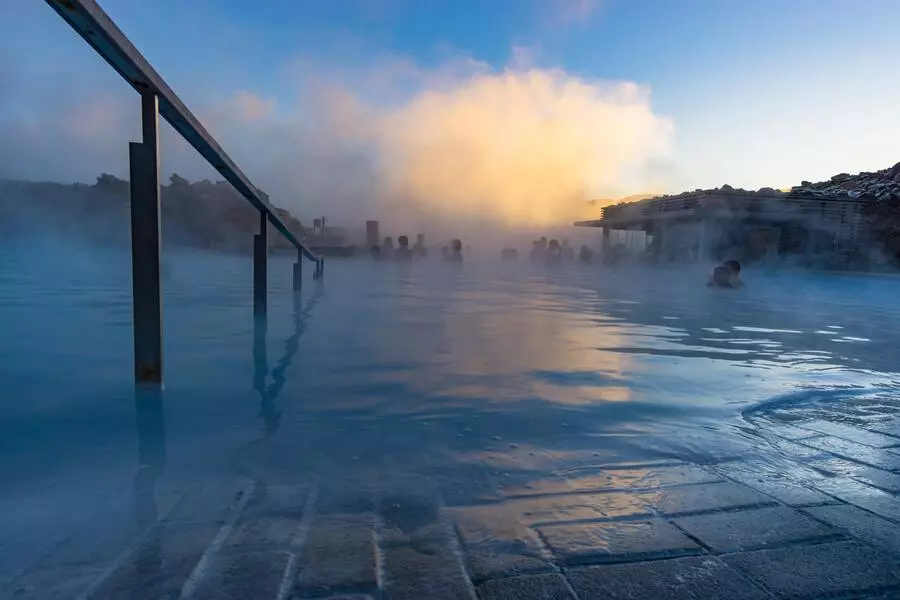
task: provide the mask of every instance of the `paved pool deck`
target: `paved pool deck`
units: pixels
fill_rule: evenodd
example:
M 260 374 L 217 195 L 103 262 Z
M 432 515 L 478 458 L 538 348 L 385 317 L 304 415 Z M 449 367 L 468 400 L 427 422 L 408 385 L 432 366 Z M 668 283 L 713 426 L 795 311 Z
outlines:
M 414 495 L 356 494 L 351 499 L 324 482 L 289 485 L 242 481 L 183 494 L 154 493 L 144 506 L 139 492 L 130 513 L 109 513 L 103 528 L 83 527 L 3 584 L 3 598 L 60 598 L 335 599 L 379 600 L 526 600 L 848 598 L 900 598 L 900 406 L 853 407 L 837 402 L 828 410 L 799 420 L 776 410 L 746 418 L 762 452 L 701 465 L 667 460 L 641 465 L 582 465 L 558 475 L 485 487 L 481 498 L 458 499 L 424 480 Z M 223 495 L 232 500 L 215 509 Z

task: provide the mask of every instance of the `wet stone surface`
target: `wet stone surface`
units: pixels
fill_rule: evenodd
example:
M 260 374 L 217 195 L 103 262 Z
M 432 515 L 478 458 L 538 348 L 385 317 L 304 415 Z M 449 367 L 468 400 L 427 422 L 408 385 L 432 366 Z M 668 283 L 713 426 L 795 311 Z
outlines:
M 469 565 L 475 579 L 480 580 L 496 577 L 551 571 L 555 570 L 550 553 L 536 531 L 522 523 L 501 505 L 467 507 L 462 509 L 452 509 L 450 513 L 455 522 L 457 531 L 461 539 Z
M 900 454 L 891 449 L 880 449 L 835 437 L 823 437 L 804 440 L 799 442 L 812 448 L 853 461 L 884 470 L 891 471 L 900 470 Z
M 680 487 L 662 490 L 644 495 L 644 500 L 655 510 L 665 515 L 670 516 L 730 509 L 754 507 L 774 504 L 774 500 L 770 497 L 760 493 L 747 486 L 732 482 L 719 483 Z
M 344 589 L 357 590 L 368 590 L 377 588 L 376 548 L 374 539 L 375 515 L 365 513 L 357 515 L 330 514 L 318 516 L 312 521 L 298 565 L 298 575 L 295 591 L 301 595 L 319 595 Z
M 533 526 L 546 523 L 567 522 L 575 522 L 628 517 L 637 517 L 650 514 L 650 510 L 639 495 L 616 493 L 590 495 L 584 494 L 521 499 L 512 500 L 504 504 L 504 509 L 519 517 L 519 521 Z
M 896 496 L 871 487 L 857 481 L 848 479 L 835 479 L 823 480 L 818 485 L 821 490 L 832 495 L 845 502 L 859 507 L 885 518 L 900 523 L 900 499 Z
M 900 556 L 900 525 L 894 524 L 855 506 L 847 505 L 832 505 L 830 506 L 811 507 L 804 510 L 810 516 L 852 536 Z
M 344 489 L 332 482 L 328 486 L 249 484 L 242 480 L 221 488 L 199 488 L 184 496 L 160 494 L 152 511 L 122 507 L 83 527 L 21 573 L 8 576 L 0 598 L 145 598 L 174 597 L 239 599 L 280 598 L 486 600 L 698 599 L 711 598 L 894 598 L 900 591 L 900 475 L 883 469 L 900 455 L 883 437 L 862 435 L 860 425 L 829 426 L 827 421 L 803 421 L 762 432 L 762 453 L 705 466 L 673 463 L 637 466 L 590 466 L 587 462 L 496 488 L 502 493 L 449 507 L 438 488 L 420 480 L 373 482 Z M 804 424 L 817 428 L 812 437 L 802 435 Z
M 900 439 L 900 419 L 892 419 L 887 421 L 872 424 L 868 429 L 876 432 L 885 434 Z
M 726 564 L 736 568 L 780 597 L 791 598 L 815 598 L 825 596 L 839 597 L 900 585 L 900 567 L 894 559 L 885 556 L 883 552 L 856 542 L 845 541 L 827 544 L 805 545 L 730 555 L 723 558 Z
M 776 500 L 790 506 L 803 506 L 832 503 L 834 499 L 810 486 L 795 480 L 790 476 L 803 477 L 807 479 L 820 477 L 810 469 L 804 469 L 800 472 L 795 468 L 792 473 L 774 473 L 767 470 L 764 466 L 754 462 L 733 462 L 717 465 L 718 469 L 727 476 Z
M 541 527 L 540 532 L 549 545 L 565 564 L 584 564 L 633 560 L 701 553 L 703 549 L 671 524 L 662 520 L 648 520 Z
M 485 583 L 478 588 L 479 597 L 485 600 L 578 600 L 573 593 L 569 584 L 563 576 L 558 574 L 544 574 L 531 576 L 496 579 Z
M 891 493 L 900 492 L 900 474 L 893 473 L 833 456 L 832 458 L 810 461 L 810 465 L 832 475 L 850 478 Z
M 718 559 L 713 557 L 692 557 L 630 564 L 600 566 L 572 569 L 567 576 L 580 599 L 641 600 L 649 599 L 660 600 L 763 600 L 771 597 Z
M 719 552 L 732 552 L 777 546 L 800 542 L 809 542 L 834 537 L 835 533 L 832 529 L 817 522 L 792 509 L 784 507 L 776 507 L 751 510 L 710 514 L 675 519 L 673 523 L 714 551 Z
M 895 438 L 890 436 L 845 424 L 824 420 L 816 420 L 802 423 L 799 425 L 805 429 L 810 430 L 814 433 L 818 433 L 836 437 L 876 448 L 886 448 L 900 446 L 900 439 Z

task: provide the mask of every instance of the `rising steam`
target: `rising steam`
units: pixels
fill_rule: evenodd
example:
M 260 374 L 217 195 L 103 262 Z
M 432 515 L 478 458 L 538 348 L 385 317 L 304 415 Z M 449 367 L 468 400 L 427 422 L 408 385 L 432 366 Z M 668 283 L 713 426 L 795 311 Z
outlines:
M 241 90 L 210 105 L 194 107 L 200 117 L 258 186 L 305 222 L 320 214 L 352 227 L 372 218 L 403 227 L 424 224 L 432 232 L 437 224 L 486 223 L 517 229 L 566 225 L 585 214 L 585 200 L 674 187 L 660 181 L 658 165 L 665 162 L 672 124 L 652 111 L 648 90 L 630 82 L 600 82 L 578 78 L 561 70 L 532 68 L 530 49 L 515 48 L 508 68 L 498 70 L 468 57 L 456 57 L 435 68 L 423 68 L 406 59 L 377 59 L 350 68 L 310 61 L 294 72 L 300 87 L 296 101 Z M 127 89 L 113 96 L 83 98 L 47 112 L 62 115 L 59 121 L 43 120 L 40 127 L 10 129 L 0 122 L 0 155 L 11 172 L 28 175 L 30 165 L 44 177 L 90 181 L 102 171 L 127 177 L 126 143 L 137 135 L 137 101 Z M 164 179 L 174 172 L 193 180 L 218 177 L 188 146 L 164 127 L 162 143 Z M 43 173 L 49 166 L 58 172 Z
M 583 213 L 586 199 L 626 189 L 635 182 L 627 181 L 633 169 L 665 151 L 671 124 L 651 111 L 646 91 L 631 83 L 595 84 L 555 71 L 530 69 L 478 74 L 444 90 L 423 90 L 397 108 L 375 115 L 374 142 L 377 150 L 381 200 L 395 209 L 397 204 L 411 204 L 421 212 L 440 218 L 486 220 L 512 226 L 544 226 L 568 222 Z

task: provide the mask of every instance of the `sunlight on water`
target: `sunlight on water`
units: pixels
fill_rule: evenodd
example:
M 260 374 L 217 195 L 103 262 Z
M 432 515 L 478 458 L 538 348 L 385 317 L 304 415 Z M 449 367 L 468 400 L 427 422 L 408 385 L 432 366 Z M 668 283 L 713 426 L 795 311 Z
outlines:
M 702 463 L 752 446 L 741 433 L 742 414 L 758 407 L 785 407 L 857 394 L 874 395 L 897 388 L 892 350 L 897 347 L 900 315 L 893 300 L 900 292 L 898 279 L 825 275 L 747 274 L 748 288 L 737 292 L 706 289 L 702 271 L 649 269 L 620 270 L 569 264 L 553 270 L 528 264 L 378 264 L 363 260 L 330 261 L 324 282 L 307 281 L 300 297 L 290 293 L 290 260 L 274 256 L 270 266 L 270 315 L 267 325 L 253 324 L 250 259 L 185 253 L 168 257 L 165 272 L 166 390 L 159 400 L 136 404 L 131 377 L 130 267 L 126 253 L 22 249 L 6 255 L 0 265 L 0 375 L 3 384 L 0 444 L 4 490 L 0 499 L 0 558 L 38 554 L 68 529 L 125 502 L 140 486 L 151 485 L 163 507 L 165 494 L 201 484 L 225 501 L 243 479 L 274 485 L 320 480 L 324 494 L 347 503 L 374 486 L 404 489 L 432 485 L 448 504 L 487 498 L 501 485 L 510 490 L 543 476 L 606 464 L 635 464 L 679 459 Z

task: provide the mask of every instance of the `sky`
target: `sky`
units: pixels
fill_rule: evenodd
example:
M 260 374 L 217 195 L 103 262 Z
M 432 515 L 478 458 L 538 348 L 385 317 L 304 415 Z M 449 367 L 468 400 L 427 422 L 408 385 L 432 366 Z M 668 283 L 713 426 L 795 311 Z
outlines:
M 374 217 L 385 211 L 445 218 L 482 216 L 504 222 L 538 224 L 569 218 L 582 200 L 730 185 L 743 188 L 783 187 L 825 179 L 837 173 L 887 168 L 900 160 L 900 80 L 895 73 L 900 61 L 900 2 L 891 0 L 332 0 L 100 0 L 103 7 L 258 186 L 299 216 L 322 212 L 342 218 Z M 42 1 L 1 0 L 0 21 L 7 25 L 0 43 L 0 177 L 91 182 L 101 171 L 127 177 L 127 141 L 139 139 L 137 95 Z M 216 174 L 167 128 L 163 130 L 162 173 L 214 179 Z

